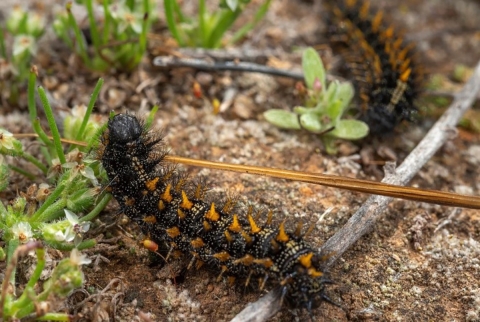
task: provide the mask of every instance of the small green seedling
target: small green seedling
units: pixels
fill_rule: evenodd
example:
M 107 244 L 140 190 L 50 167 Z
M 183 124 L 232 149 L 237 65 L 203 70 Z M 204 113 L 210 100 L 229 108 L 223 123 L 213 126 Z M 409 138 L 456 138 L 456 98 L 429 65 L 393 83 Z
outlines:
M 337 152 L 335 146 L 335 139 L 356 140 L 363 138 L 368 135 L 369 129 L 366 123 L 358 120 L 348 119 L 342 119 L 354 95 L 354 90 L 352 85 L 347 82 L 331 81 L 327 87 L 326 76 L 326 72 L 322 62 L 317 52 L 313 48 L 309 48 L 303 53 L 302 62 L 303 70 L 308 93 L 305 106 L 298 106 L 294 108 L 293 112 L 277 109 L 273 109 L 265 112 L 264 115 L 267 121 L 281 128 L 297 130 L 305 129 L 311 132 L 319 134 L 325 146 L 327 153 L 334 154 Z
M 184 47 L 218 48 L 226 45 L 222 42 L 225 34 L 232 26 L 244 9 L 250 2 L 250 0 L 221 0 L 219 7 L 215 12 L 208 12 L 205 0 L 198 0 L 198 18 L 187 17 L 182 11 L 178 0 L 164 0 L 164 6 L 168 27 L 179 46 Z M 252 30 L 255 26 L 265 15 L 270 5 L 271 0 L 265 0 L 260 6 L 252 19 L 236 32 L 226 44 L 232 44 L 243 38 L 248 32 Z
M 65 12 L 59 14 L 53 24 L 54 31 L 72 50 L 80 56 L 84 64 L 90 69 L 96 71 L 105 71 L 111 68 L 123 71 L 128 71 L 136 67 L 140 62 L 147 48 L 147 34 L 154 19 L 154 12 L 151 8 L 150 0 L 134 1 L 130 0 L 120 1 L 102 1 L 102 8 L 95 8 L 96 0 L 81 0 L 77 2 L 85 7 L 88 14 L 88 26 L 80 27 L 72 13 L 72 1 L 66 3 Z M 102 19 L 97 19 L 94 9 L 99 9 L 103 15 Z M 91 39 L 91 47 L 87 40 L 86 33 Z M 89 30 L 85 33 L 81 30 Z
M 8 98 L 9 102 L 15 106 L 18 102 L 18 98 L 21 87 L 26 85 L 32 58 L 37 53 L 37 42 L 43 33 L 45 28 L 45 19 L 37 13 L 23 10 L 22 6 L 14 6 L 4 25 L 0 25 L 0 65 L 1 69 L 0 84 L 0 89 L 3 95 Z

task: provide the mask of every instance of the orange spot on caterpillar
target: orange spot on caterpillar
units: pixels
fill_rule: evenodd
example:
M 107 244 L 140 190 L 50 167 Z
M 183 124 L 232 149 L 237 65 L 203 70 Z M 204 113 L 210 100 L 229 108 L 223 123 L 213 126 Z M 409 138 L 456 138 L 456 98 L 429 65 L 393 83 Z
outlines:
M 362 5 L 359 11 L 359 17 L 363 20 L 364 20 L 368 17 L 369 11 L 370 3 L 369 1 L 365 1 Z
M 376 15 L 374 17 L 372 21 L 372 27 L 371 27 L 373 32 L 377 33 L 381 24 L 383 17 L 383 13 L 382 11 L 378 11 Z
M 182 203 L 180 205 L 181 208 L 189 210 L 193 207 L 193 204 L 188 198 L 185 191 L 183 189 L 182 191 Z
M 182 220 L 186 218 L 186 214 L 179 208 L 177 210 L 177 214 L 179 218 L 180 219 Z
M 311 277 L 316 278 L 323 276 L 323 273 L 319 271 L 318 271 L 314 268 L 313 267 L 308 269 L 308 273 Z
M 269 258 L 264 258 L 266 259 L 256 259 L 255 258 L 254 263 L 257 264 L 264 266 L 265 268 L 269 268 L 274 265 L 273 261 Z
M 312 265 L 311 261 L 314 254 L 311 252 L 300 256 L 299 259 L 300 264 L 306 268 L 310 268 Z
M 148 190 L 150 191 L 154 191 L 156 188 L 156 186 L 157 182 L 161 179 L 157 177 L 153 179 L 146 182 L 145 184 Z
M 174 238 L 180 235 L 180 231 L 178 227 L 174 226 L 175 227 L 172 227 L 168 229 L 166 229 L 167 236 L 168 235 L 170 238 Z
M 229 243 L 233 242 L 233 238 L 229 232 L 227 231 L 229 230 L 225 230 L 224 233 L 226 239 L 228 243 Z
M 161 211 L 165 209 L 165 205 L 163 201 L 164 200 L 159 200 L 158 205 L 158 209 Z
M 290 238 L 289 237 L 285 231 L 284 224 L 284 222 L 282 222 L 279 227 L 279 231 L 275 239 L 280 242 L 284 243 L 288 242 Z
M 165 190 L 161 196 L 160 198 L 164 201 L 167 202 L 171 202 L 173 200 L 173 196 L 171 194 L 171 184 L 169 183 L 165 189 Z
M 223 252 L 217 253 L 212 256 L 217 259 L 219 259 L 217 260 L 224 262 L 222 261 L 227 261 L 231 257 L 229 253 L 225 251 Z
M 411 69 L 409 67 L 406 71 L 401 74 L 400 79 L 403 82 L 407 82 L 408 79 L 411 73 Z
M 243 229 L 242 228 L 239 222 L 238 217 L 236 214 L 234 216 L 233 214 L 232 222 L 229 226 L 228 228 L 230 231 L 238 233 L 239 232 Z
M 249 266 L 254 263 L 255 258 L 249 254 L 245 255 L 245 256 L 234 261 L 235 264 L 241 264 L 247 266 Z
M 204 220 L 203 222 L 203 226 L 204 230 L 208 232 L 209 231 L 213 228 L 211 226 L 210 223 L 207 222 L 209 221 Z
M 215 209 L 215 205 L 212 201 L 210 209 L 206 214 L 205 217 L 206 219 L 211 221 L 214 222 L 218 221 L 220 219 L 220 215 Z
M 155 224 L 157 221 L 155 216 L 154 215 L 151 215 L 143 217 L 143 221 L 150 224 Z
M 193 248 L 200 248 L 204 246 L 205 246 L 205 244 L 202 238 L 198 237 L 194 239 L 190 242 Z
M 248 220 L 251 228 L 251 233 L 254 234 L 255 234 L 261 231 L 261 230 L 260 226 L 259 228 L 251 214 L 248 214 L 247 217 Z
M 130 207 L 134 205 L 135 203 L 135 199 L 133 198 L 126 198 L 125 203 L 126 206 L 130 206 Z

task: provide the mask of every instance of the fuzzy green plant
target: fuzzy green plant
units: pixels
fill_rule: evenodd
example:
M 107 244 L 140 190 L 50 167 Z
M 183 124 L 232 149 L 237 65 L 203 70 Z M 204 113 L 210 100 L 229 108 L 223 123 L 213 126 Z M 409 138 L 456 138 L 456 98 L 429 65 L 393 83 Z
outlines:
M 38 87 L 37 91 L 43 106 L 49 126 L 50 138 L 40 125 L 35 104 L 36 69 L 32 68 L 29 76 L 28 103 L 31 122 L 40 142 L 40 151 L 44 158 L 39 159 L 28 153 L 20 141 L 13 135 L 4 129 L 0 129 L 0 188 L 8 188 L 8 173 L 14 170 L 29 179 L 43 178 L 44 182 L 39 185 L 32 185 L 7 205 L 0 201 L 0 229 L 5 248 L 0 250 L 0 257 L 5 257 L 8 262 L 12 263 L 19 247 L 35 243 L 66 251 L 86 249 L 95 245 L 95 239 L 83 240 L 93 220 L 106 205 L 111 197 L 102 188 L 98 181 L 103 175 L 98 162 L 87 153 L 97 141 L 103 127 L 90 118 L 94 103 L 99 93 L 103 80 L 99 80 L 87 108 L 77 108 L 64 122 L 64 136 L 72 140 L 86 141 L 88 146 L 79 145 L 71 148 L 68 153 L 64 152 L 58 128 L 45 91 L 42 87 Z M 56 270 L 61 272 L 56 275 L 55 270 L 50 284 L 44 284 L 44 291 L 37 296 L 32 290 L 36 282 L 33 276 L 19 298 L 14 297 L 15 292 L 3 292 L 0 308 L 3 312 L 4 320 L 14 320 L 34 314 L 37 307 L 25 304 L 26 300 L 38 299 L 39 303 L 43 301 L 49 296 L 65 297 L 73 287 L 80 287 L 82 280 L 77 273 L 76 277 L 68 280 L 73 284 L 69 287 L 67 281 L 63 282 L 64 276 L 74 272 L 77 266 L 61 262 Z M 7 163 L 5 156 L 24 159 L 39 170 L 34 172 Z M 39 254 L 41 247 L 37 246 L 37 270 L 42 270 L 43 255 Z M 3 282 L 15 286 L 15 264 L 11 264 L 12 273 L 10 279 Z M 65 316 L 56 318 L 45 311 L 46 320 L 65 320 Z
M 218 48 L 224 45 L 231 45 L 243 38 L 246 34 L 252 30 L 255 26 L 266 14 L 270 6 L 271 0 L 267 0 L 263 1 L 257 11 L 250 20 L 232 36 L 229 40 L 224 42 L 224 35 L 233 25 L 236 20 L 242 13 L 245 8 L 251 1 L 249 0 L 221 0 L 218 9 L 212 12 L 208 11 L 205 0 L 198 0 L 198 17 L 189 17 L 182 12 L 179 1 L 175 0 L 164 0 L 164 5 L 166 18 L 169 30 L 177 42 L 179 46 L 184 47 Z
M 58 14 L 53 24 L 54 31 L 82 60 L 88 69 L 99 71 L 105 71 L 112 68 L 123 71 L 128 71 L 134 68 L 140 63 L 147 47 L 147 34 L 154 19 L 154 11 L 151 7 L 151 0 L 135 1 L 131 0 L 115 1 L 101 0 L 101 8 L 96 7 L 97 1 L 91 0 L 75 1 L 80 5 L 84 6 L 88 14 L 88 25 L 80 27 L 72 12 L 72 2 L 67 2 L 64 12 Z M 86 30 L 91 39 L 91 44 L 86 38 L 82 30 Z M 103 13 L 100 19 L 94 14 L 99 11 Z
M 36 71 L 34 67 L 30 74 L 28 92 L 30 117 L 35 131 L 42 145 L 40 149 L 44 160 L 41 160 L 26 152 L 21 142 L 5 129 L 0 129 L 1 179 L 0 186 L 5 187 L 8 180 L 8 170 L 16 171 L 31 179 L 35 178 L 37 174 L 12 165 L 7 165 L 4 156 L 11 156 L 24 159 L 40 170 L 46 181 L 38 187 L 31 188 L 27 193 L 23 194 L 7 207 L 0 208 L 0 228 L 3 232 L 2 238 L 7 244 L 11 241 L 27 241 L 31 239 L 40 240 L 59 249 L 72 249 L 75 245 L 80 249 L 94 245 L 94 240 L 81 242 L 81 237 L 88 229 L 90 220 L 94 218 L 110 198 L 104 193 L 99 195 L 100 187 L 97 178 L 101 176 L 98 162 L 87 155 L 87 151 L 98 141 L 98 136 L 102 129 L 101 125 L 90 119 L 91 110 L 100 90 L 103 80 L 99 80 L 87 108 L 81 114 L 78 110 L 65 119 L 64 125 L 66 138 L 88 142 L 88 147 L 75 147 L 65 154 L 60 137 L 60 133 L 56 124 L 52 109 L 48 101 L 45 91 L 42 87 L 38 87 L 38 94 L 43 105 L 53 140 L 49 137 L 41 127 L 38 120 L 34 97 L 35 93 Z M 79 219 L 75 213 L 80 212 L 85 213 L 85 209 L 91 211 Z
M 302 64 L 307 91 L 307 95 L 305 106 L 300 106 L 294 107 L 293 112 L 279 109 L 272 109 L 265 112 L 264 115 L 267 121 L 281 128 L 286 129 L 299 130 L 304 129 L 310 132 L 319 134 L 324 144 L 327 153 L 332 154 L 336 154 L 335 139 L 356 140 L 363 138 L 368 135 L 369 129 L 366 123 L 358 120 L 350 119 L 344 119 L 343 117 L 347 111 L 354 94 L 353 86 L 348 82 L 333 81 L 327 84 L 325 68 L 317 52 L 313 48 L 309 48 L 304 51 L 302 59 Z
M 18 102 L 19 90 L 26 85 L 32 58 L 34 57 L 37 51 L 37 41 L 45 31 L 45 19 L 37 13 L 29 11 L 25 11 L 21 6 L 14 6 L 4 24 L 0 24 L 0 65 L 2 69 L 0 77 L 0 91 L 9 98 L 9 102 L 15 106 Z
M 52 321 L 71 321 L 70 316 L 65 313 L 50 312 L 51 301 L 63 299 L 67 296 L 75 289 L 81 287 L 84 281 L 84 277 L 80 266 L 91 262 L 75 248 L 71 253 L 69 257 L 60 261 L 53 271 L 49 279 L 43 283 L 42 288 L 39 290 L 37 283 L 45 266 L 45 250 L 41 243 L 37 241 L 32 241 L 15 248 L 9 259 L 4 278 L 1 285 L 0 302 L 0 316 L 3 321 L 37 320 Z M 21 293 L 17 295 L 15 280 L 15 273 L 20 257 L 26 255 L 34 250 L 37 262 L 33 273 L 26 284 Z

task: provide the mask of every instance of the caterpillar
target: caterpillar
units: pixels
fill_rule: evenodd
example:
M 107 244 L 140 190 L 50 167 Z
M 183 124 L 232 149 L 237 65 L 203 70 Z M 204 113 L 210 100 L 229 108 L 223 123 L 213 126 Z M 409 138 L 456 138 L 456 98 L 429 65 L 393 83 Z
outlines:
M 97 157 L 101 161 L 109 180 L 109 189 L 119 204 L 122 212 L 134 222 L 138 224 L 145 235 L 156 244 L 165 243 L 169 249 L 167 257 L 177 256 L 181 253 L 192 257 L 188 268 L 194 265 L 198 268 L 205 264 L 220 271 L 219 278 L 226 275 L 231 284 L 238 278 L 245 279 L 247 285 L 254 279 L 260 279 L 260 288 L 263 288 L 267 279 L 281 286 L 283 299 L 292 307 L 306 309 L 310 312 L 324 301 L 333 303 L 325 293 L 325 285 L 330 283 L 322 269 L 322 263 L 326 260 L 306 242 L 301 232 L 301 225 L 293 232 L 287 232 L 283 223 L 277 226 L 272 225 L 272 212 L 269 212 L 266 224 L 260 225 L 251 206 L 241 216 L 234 212 L 236 202 L 230 198 L 222 205 L 217 201 L 207 201 L 205 196 L 207 188 L 204 183 L 194 183 L 183 173 L 164 161 L 166 152 L 161 136 L 150 130 L 135 116 L 127 114 L 117 114 L 110 119 L 106 129 L 102 135 Z
M 335 1 L 325 0 L 325 6 L 328 12 L 327 19 L 327 34 L 334 50 L 340 53 L 354 79 L 360 101 L 360 118 L 369 125 L 370 133 L 376 135 L 392 131 L 402 120 L 411 120 L 416 111 L 415 102 L 419 95 L 423 74 L 414 62 L 414 44 L 405 42 L 402 37 L 396 35 L 393 26 L 386 26 L 383 11 L 379 11 L 373 14 L 369 7 L 370 1 L 344 0 Z

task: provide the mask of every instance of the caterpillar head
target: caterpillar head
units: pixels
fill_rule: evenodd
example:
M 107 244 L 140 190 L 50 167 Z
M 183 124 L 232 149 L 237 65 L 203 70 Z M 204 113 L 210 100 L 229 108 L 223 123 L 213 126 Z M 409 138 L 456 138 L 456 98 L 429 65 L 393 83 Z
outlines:
M 109 138 L 112 142 L 121 143 L 125 143 L 134 141 L 141 137 L 143 131 L 143 127 L 139 121 L 135 116 L 127 114 L 117 114 L 108 122 Z

